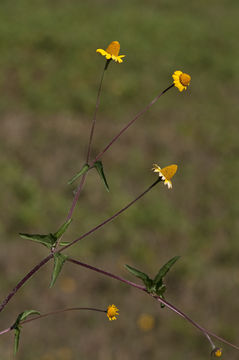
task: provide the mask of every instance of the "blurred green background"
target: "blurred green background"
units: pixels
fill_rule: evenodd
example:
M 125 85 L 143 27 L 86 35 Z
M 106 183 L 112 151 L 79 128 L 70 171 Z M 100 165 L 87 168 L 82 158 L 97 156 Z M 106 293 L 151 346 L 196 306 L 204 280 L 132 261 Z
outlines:
M 105 154 L 103 161 L 111 192 L 107 193 L 96 173 L 90 172 L 65 240 L 73 240 L 117 211 L 149 186 L 156 178 L 150 169 L 155 162 L 162 166 L 177 162 L 179 169 L 174 179 L 172 192 L 160 184 L 119 218 L 80 243 L 67 252 L 80 260 L 133 280 L 123 267 L 126 263 L 154 275 L 162 264 L 175 255 L 183 256 L 167 277 L 168 290 L 166 298 L 208 329 L 238 344 L 239 280 L 238 253 L 238 127 L 236 123 L 238 116 L 239 49 L 238 44 L 238 0 L 169 0 L 127 1 L 24 0 L 18 1 L 1 0 L 0 7 L 0 161 L 1 177 L 0 208 L 1 212 L 0 295 L 2 300 L 21 277 L 48 253 L 43 247 L 19 238 L 18 232 L 41 233 L 53 232 L 64 222 L 73 197 L 74 186 L 68 186 L 67 182 L 81 167 L 85 159 L 87 142 L 101 72 L 105 62 L 94 50 L 107 47 L 113 39 L 121 42 L 121 53 L 126 55 L 123 64 L 111 63 L 105 77 L 92 153 L 96 155 L 125 124 L 160 92 L 171 84 L 173 70 L 182 70 L 192 75 L 192 83 L 184 94 L 174 88 L 166 94 Z M 47 264 L 12 300 L 1 315 L 1 330 L 12 324 L 19 313 L 26 309 L 37 309 L 42 313 L 69 306 L 88 306 L 104 308 L 113 303 L 120 308 L 118 321 L 110 322 L 100 313 L 77 313 L 46 319 L 24 326 L 17 360 L 125 359 L 206 359 L 210 357 L 210 347 L 203 335 L 167 309 L 161 310 L 159 305 L 145 294 L 82 268 L 66 264 L 54 288 L 48 289 L 52 264 Z M 13 332 L 0 337 L 1 360 L 12 359 Z M 225 359 L 238 359 L 238 352 L 224 345 Z M 143 313 L 153 320 L 147 330 L 141 323 Z

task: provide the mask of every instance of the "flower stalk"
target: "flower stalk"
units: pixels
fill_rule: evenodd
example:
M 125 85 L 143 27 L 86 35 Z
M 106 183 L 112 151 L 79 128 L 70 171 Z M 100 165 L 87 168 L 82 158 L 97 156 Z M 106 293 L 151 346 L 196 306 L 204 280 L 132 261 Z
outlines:
M 91 166 L 103 156 L 106 152 L 113 144 L 114 142 L 118 140 L 121 135 L 132 125 L 133 125 L 136 120 L 149 110 L 151 106 L 155 104 L 163 94 L 164 94 L 169 90 L 174 87 L 174 84 L 172 84 L 159 94 L 147 105 L 146 105 L 144 109 L 140 111 L 137 115 L 122 128 L 105 147 L 95 158 L 90 164 L 90 166 Z
M 172 84 L 164 90 L 158 95 L 141 111 L 127 124 L 120 130 L 105 147 L 89 164 L 89 169 L 92 168 L 96 161 L 102 158 L 102 157 L 109 149 L 130 126 L 149 109 L 154 104 L 159 100 L 159 98 L 169 90 L 175 86 Z M 98 110 L 101 91 L 102 85 L 103 80 L 105 71 L 111 59 L 108 59 L 106 63 L 100 83 L 97 98 L 95 111 L 92 124 L 88 148 L 87 155 L 86 163 L 90 162 L 89 161 L 91 145 L 95 126 L 96 119 L 96 115 Z M 77 203 L 85 181 L 87 175 L 87 171 L 82 177 L 79 187 L 78 187 L 68 214 L 67 219 L 68 221 L 72 217 L 75 207 Z
M 67 312 L 76 311 L 86 310 L 87 311 L 93 311 L 98 312 L 107 313 L 107 310 L 97 309 L 99 308 L 85 307 L 75 307 L 71 308 L 68 308 L 56 310 L 45 314 L 39 315 L 23 321 L 21 321 L 19 325 L 21 326 L 27 323 L 44 318 L 50 316 L 59 314 Z M 12 326 L 8 328 L 1 331 L 0 330 L 0 335 L 2 335 L 11 331 L 14 330 L 14 326 Z
M 23 279 L 19 281 L 19 282 L 7 296 L 3 301 L 0 306 L 0 312 L 4 309 L 7 304 L 16 293 L 37 271 L 51 259 L 53 258 L 54 254 L 55 253 L 59 253 L 62 252 L 73 245 L 74 244 L 93 233 L 104 226 L 108 223 L 116 218 L 134 204 L 145 195 L 162 180 L 159 178 L 144 191 L 128 204 L 120 210 L 115 213 L 115 214 L 111 216 L 101 223 L 79 237 L 68 244 L 59 249 L 60 248 L 57 249 L 52 253 L 46 257 L 38 264 L 28 273 L 27 273 Z
M 187 315 L 183 312 L 167 301 L 158 296 L 148 293 L 146 287 L 142 286 L 118 276 L 100 269 L 96 267 L 84 263 L 72 258 L 68 258 L 67 261 L 86 268 L 97 272 L 109 277 L 127 284 L 128 285 L 138 289 L 139 290 L 143 291 L 154 298 L 155 299 L 180 316 L 190 323 L 200 331 L 201 331 L 210 343 L 210 344 L 215 350 L 215 346 L 212 341 L 210 337 L 211 336 L 228 345 L 238 350 L 239 350 L 239 346 L 235 345 L 231 343 L 225 339 L 206 329 L 193 320 Z

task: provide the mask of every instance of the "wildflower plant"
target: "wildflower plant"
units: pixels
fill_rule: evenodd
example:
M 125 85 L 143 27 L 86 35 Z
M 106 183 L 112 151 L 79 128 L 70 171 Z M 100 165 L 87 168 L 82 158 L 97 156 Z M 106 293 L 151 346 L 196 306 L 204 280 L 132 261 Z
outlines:
M 42 234 L 35 234 L 19 233 L 20 237 L 24 240 L 29 240 L 34 242 L 38 245 L 42 245 L 47 248 L 49 254 L 37 264 L 25 275 L 21 279 L 2 301 L 0 305 L 0 312 L 7 307 L 10 300 L 17 295 L 18 291 L 48 262 L 52 262 L 52 269 L 51 278 L 49 275 L 49 286 L 53 287 L 58 278 L 59 274 L 63 271 L 67 263 L 73 264 L 101 274 L 101 275 L 126 284 L 140 291 L 142 291 L 160 304 L 162 308 L 166 308 L 170 310 L 187 321 L 201 332 L 209 342 L 211 349 L 211 356 L 217 357 L 221 357 L 222 353 L 222 348 L 215 346 L 211 338 L 213 337 L 222 342 L 238 350 L 239 347 L 201 326 L 185 313 L 167 301 L 166 296 L 167 285 L 165 281 L 166 275 L 180 258 L 177 254 L 170 259 L 162 266 L 155 270 L 155 276 L 152 278 L 144 272 L 138 268 L 144 268 L 143 264 L 132 265 L 125 265 L 126 269 L 136 278 L 140 279 L 141 284 L 130 281 L 110 272 L 96 267 L 69 256 L 65 251 L 71 247 L 114 220 L 137 202 L 157 185 L 162 181 L 170 190 L 172 187 L 172 179 L 176 174 L 178 167 L 176 164 L 168 165 L 162 168 L 158 164 L 154 164 L 152 170 L 158 175 L 154 181 L 134 199 L 100 223 L 72 240 L 67 238 L 67 229 L 71 226 L 74 213 L 80 196 L 87 179 L 88 173 L 94 169 L 99 175 L 107 191 L 109 191 L 109 187 L 102 160 L 104 155 L 113 145 L 136 121 L 141 116 L 167 92 L 174 87 L 178 88 L 180 92 L 187 89 L 190 84 L 191 79 L 190 75 L 178 70 L 173 73 L 173 82 L 166 89 L 162 91 L 148 104 L 133 117 L 110 141 L 98 154 L 95 158 L 91 158 L 91 151 L 98 109 L 99 107 L 103 81 L 105 72 L 109 67 L 111 60 L 122 64 L 124 55 L 119 55 L 120 49 L 120 43 L 113 40 L 105 50 L 101 49 L 95 51 L 107 59 L 103 69 L 98 90 L 95 109 L 92 121 L 86 155 L 85 162 L 81 165 L 80 169 L 68 182 L 69 186 L 79 180 L 79 183 L 74 195 L 69 211 L 67 212 L 65 220 L 60 221 L 62 224 L 58 230 L 47 234 L 43 229 Z M 20 312 L 13 324 L 0 332 L 0 336 L 14 331 L 14 353 L 16 354 L 18 350 L 21 331 L 26 324 L 48 316 L 57 315 L 72 311 L 88 311 L 92 313 L 104 313 L 110 321 L 116 320 L 119 315 L 119 310 L 116 305 L 112 304 L 102 309 L 94 307 L 69 307 L 62 309 L 54 309 L 47 313 L 41 314 L 39 310 L 27 310 Z M 146 322 L 141 319 L 140 326 L 144 329 L 153 328 L 154 320 Z M 121 309 L 121 314 L 129 310 Z M 164 159 L 159 159 L 162 164 Z M 96 297 L 93 302 L 97 302 Z M 164 190 L 162 186 L 161 191 Z

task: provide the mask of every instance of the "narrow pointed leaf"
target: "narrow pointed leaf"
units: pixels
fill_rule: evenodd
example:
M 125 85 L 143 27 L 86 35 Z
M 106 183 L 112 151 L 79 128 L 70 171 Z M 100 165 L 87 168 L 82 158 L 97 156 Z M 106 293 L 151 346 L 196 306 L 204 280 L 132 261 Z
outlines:
M 166 285 L 163 284 L 159 287 L 155 286 L 155 291 L 156 295 L 161 296 L 161 298 L 166 290 Z
M 20 337 L 20 330 L 21 332 L 20 328 L 16 328 L 15 330 L 14 341 L 14 354 L 15 356 L 18 350 Z
M 89 167 L 88 163 L 87 165 L 86 163 L 77 174 L 71 178 L 68 182 L 69 186 L 71 184 L 77 179 L 81 176 L 88 171 Z
M 94 166 L 98 172 L 100 176 L 101 177 L 104 184 L 107 190 L 108 191 L 109 191 L 109 187 L 104 173 L 103 166 L 102 162 L 100 161 L 96 161 L 94 164 Z
M 35 310 L 27 310 L 19 314 L 15 322 L 12 326 L 12 327 L 10 328 L 15 329 L 14 342 L 14 354 L 15 356 L 18 350 L 20 337 L 21 328 L 20 323 L 20 322 L 26 320 L 27 317 L 34 314 L 40 315 L 40 312 L 39 312 Z
M 64 223 L 60 228 L 53 236 L 57 239 L 59 239 L 64 233 L 66 231 L 72 220 L 73 219 L 70 219 Z
M 50 285 L 50 289 L 54 285 L 57 278 L 63 266 L 63 265 L 67 258 L 68 257 L 60 253 L 55 253 L 54 256 L 54 266 L 52 276 L 51 282 Z
M 137 277 L 141 279 L 146 287 L 146 288 L 148 292 L 152 292 L 153 290 L 153 285 L 154 285 L 152 280 L 148 277 L 148 275 L 128 265 L 125 265 L 126 269 L 132 274 Z
M 145 285 L 147 290 L 149 293 L 153 293 L 154 291 L 154 284 L 152 279 L 149 278 L 143 281 Z
M 25 239 L 40 243 L 44 245 L 49 248 L 51 248 L 54 244 L 56 242 L 56 238 L 54 238 L 54 235 L 50 234 L 45 235 L 35 234 L 29 234 L 19 233 L 20 237 L 21 237 Z
M 69 244 L 71 242 L 67 241 L 64 241 L 60 242 L 61 247 L 62 246 L 65 246 Z
M 125 266 L 126 268 L 130 273 L 144 281 L 147 280 L 149 280 L 150 279 L 147 274 L 144 273 L 126 264 Z
M 12 326 L 11 328 L 14 329 L 12 328 L 17 328 L 19 326 L 20 322 L 26 320 L 26 319 L 28 316 L 36 314 L 36 315 L 40 315 L 40 312 L 36 310 L 27 310 L 19 314 L 15 322 Z
M 181 256 L 176 256 L 174 257 L 168 261 L 165 265 L 163 265 L 156 276 L 155 276 L 154 280 L 154 284 L 155 284 L 159 283 L 162 279 L 167 273 L 174 264 L 180 257 Z
M 40 312 L 36 310 L 27 310 L 25 311 L 19 315 L 20 317 L 20 321 L 22 321 L 26 320 L 27 317 L 31 315 L 40 315 Z

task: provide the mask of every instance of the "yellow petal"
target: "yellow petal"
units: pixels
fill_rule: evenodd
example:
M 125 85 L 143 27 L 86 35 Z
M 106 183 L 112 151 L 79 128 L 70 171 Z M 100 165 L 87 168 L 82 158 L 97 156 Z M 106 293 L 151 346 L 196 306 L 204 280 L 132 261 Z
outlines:
M 107 48 L 106 51 L 112 55 L 117 56 L 118 56 L 120 49 L 120 43 L 117 41 L 112 41 Z
M 104 56 L 105 54 L 105 50 L 101 49 L 97 49 L 96 52 L 97 52 Z
M 162 175 L 165 176 L 166 180 L 170 180 L 175 174 L 177 170 L 178 166 L 174 164 L 171 165 L 166 167 L 165 167 L 162 169 L 161 170 Z
M 155 172 L 161 172 L 161 168 L 156 164 L 153 164 L 153 166 L 152 170 Z

